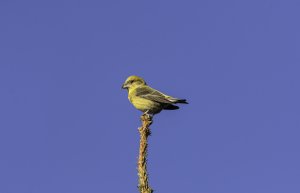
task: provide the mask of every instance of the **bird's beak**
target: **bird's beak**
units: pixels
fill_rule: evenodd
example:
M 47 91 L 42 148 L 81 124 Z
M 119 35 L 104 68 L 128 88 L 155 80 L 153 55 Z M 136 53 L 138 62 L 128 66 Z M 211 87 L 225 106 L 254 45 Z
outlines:
M 123 89 L 127 89 L 128 87 L 129 86 L 124 83 L 121 88 Z

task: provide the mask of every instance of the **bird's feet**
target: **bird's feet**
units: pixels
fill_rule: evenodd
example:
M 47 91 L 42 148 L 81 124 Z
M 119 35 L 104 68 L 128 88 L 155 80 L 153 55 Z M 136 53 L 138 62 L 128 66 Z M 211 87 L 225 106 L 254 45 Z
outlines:
M 144 112 L 142 116 L 143 117 L 147 120 L 151 122 L 152 122 L 152 119 L 154 115 L 148 112 L 150 111 L 148 110 Z
M 148 118 L 152 118 L 153 116 L 153 114 L 149 113 L 149 110 L 145 111 L 143 114 L 143 116 L 147 116 Z

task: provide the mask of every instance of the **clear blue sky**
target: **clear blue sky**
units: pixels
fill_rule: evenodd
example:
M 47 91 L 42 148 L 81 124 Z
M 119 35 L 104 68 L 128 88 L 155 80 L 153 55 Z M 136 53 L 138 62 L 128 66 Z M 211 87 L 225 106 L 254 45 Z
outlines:
M 93 1 L 64 0 L 42 1 L 1 0 L 0 8 L 0 193 L 128 193 L 137 192 L 137 179 L 136 162 L 139 136 L 138 131 L 140 112 L 133 108 L 128 100 L 126 91 L 119 88 L 127 76 L 135 74 L 144 77 L 149 85 L 176 97 L 187 98 L 190 104 L 181 106 L 181 110 L 163 112 L 155 117 L 150 140 L 149 161 L 150 182 L 156 193 L 300 193 L 300 187 L 300 117 L 300 75 L 300 2 L 290 0 L 254 0 L 248 1 L 220 0 L 176 1 L 172 0 L 148 1 L 143 0 Z

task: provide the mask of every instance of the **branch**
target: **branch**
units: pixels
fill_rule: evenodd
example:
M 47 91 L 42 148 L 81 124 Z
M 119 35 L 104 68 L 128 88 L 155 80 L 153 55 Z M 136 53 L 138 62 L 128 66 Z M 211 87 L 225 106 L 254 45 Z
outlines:
M 138 172 L 139 182 L 138 186 L 140 193 L 153 193 L 153 191 L 149 185 L 148 181 L 147 162 L 147 151 L 148 144 L 147 140 L 151 133 L 149 126 L 152 124 L 152 117 L 147 114 L 143 114 L 141 117 L 142 126 L 139 128 L 140 138 L 139 154 L 138 161 Z

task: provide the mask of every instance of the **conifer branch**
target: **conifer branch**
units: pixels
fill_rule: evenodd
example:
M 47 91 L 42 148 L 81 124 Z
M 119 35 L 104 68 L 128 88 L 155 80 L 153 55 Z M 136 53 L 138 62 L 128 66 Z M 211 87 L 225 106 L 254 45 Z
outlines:
M 153 191 L 149 185 L 148 179 L 147 164 L 148 144 L 147 140 L 151 133 L 149 126 L 152 124 L 152 117 L 147 114 L 143 114 L 141 117 L 142 126 L 139 128 L 140 138 L 139 154 L 138 161 L 138 178 L 139 176 L 138 184 L 139 182 L 138 186 L 140 193 L 153 193 Z

